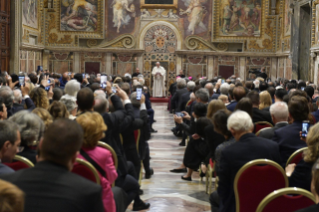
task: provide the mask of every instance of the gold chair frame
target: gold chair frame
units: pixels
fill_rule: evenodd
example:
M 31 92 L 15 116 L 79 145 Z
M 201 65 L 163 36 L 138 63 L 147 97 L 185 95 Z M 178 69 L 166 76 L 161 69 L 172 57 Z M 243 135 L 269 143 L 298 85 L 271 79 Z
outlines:
M 288 159 L 286 163 L 286 167 L 290 164 L 293 159 L 299 154 L 301 153 L 299 152 L 303 152 L 308 149 L 308 147 L 305 147 L 301 148 L 297 150 L 292 154 L 291 155 Z
M 212 192 L 212 181 L 213 175 L 215 171 L 215 163 L 216 163 L 214 160 L 214 167 L 211 167 L 210 162 L 208 165 L 206 173 L 206 192 L 207 194 L 211 194 Z M 218 178 L 216 175 L 215 182 L 215 189 L 213 190 L 217 190 L 218 182 Z
M 315 198 L 312 193 L 304 189 L 293 187 L 289 187 L 291 188 L 284 188 L 276 190 L 271 193 L 264 198 L 260 203 L 257 208 L 256 212 L 262 212 L 267 205 L 269 203 L 273 200 L 283 195 L 293 194 L 302 195 L 310 199 L 316 204 Z
M 76 161 L 78 163 L 90 169 L 91 172 L 93 173 L 97 184 L 100 185 L 101 183 L 99 175 L 97 171 L 92 164 L 82 159 L 77 158 Z
M 256 165 L 270 165 L 276 167 L 282 174 L 285 180 L 285 187 L 288 187 L 289 184 L 288 179 L 284 170 L 279 164 L 271 160 L 265 159 L 255 159 L 257 160 L 253 160 L 245 164 L 244 166 L 240 168 L 235 177 L 234 184 L 234 190 L 236 202 L 236 212 L 240 212 L 240 203 L 238 191 L 237 187 L 239 178 L 244 171 L 249 168 Z
M 269 122 L 265 121 L 260 121 L 258 122 L 253 123 L 256 125 L 257 124 L 262 124 L 266 125 L 266 124 L 271 126 L 272 128 L 273 126 L 274 125 Z
M 258 131 L 257 131 L 255 135 L 258 136 L 259 136 L 259 134 L 264 130 L 272 128 L 270 127 L 266 127 L 264 128 L 263 128 Z
M 34 167 L 34 164 L 28 159 L 24 157 L 19 155 L 15 155 L 13 160 L 15 160 L 21 162 L 25 164 L 29 167 L 31 168 Z

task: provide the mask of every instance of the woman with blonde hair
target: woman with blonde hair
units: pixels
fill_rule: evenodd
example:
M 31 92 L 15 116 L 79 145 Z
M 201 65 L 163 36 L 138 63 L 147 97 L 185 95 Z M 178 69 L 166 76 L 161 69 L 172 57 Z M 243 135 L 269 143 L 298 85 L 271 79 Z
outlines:
M 103 173 L 99 173 L 103 190 L 102 193 L 102 199 L 104 206 L 105 211 L 110 212 L 116 211 L 115 204 L 111 187 L 112 183 L 114 183 L 118 175 L 117 174 L 111 152 L 104 148 L 97 146 L 99 141 L 105 136 L 104 132 L 107 130 L 107 126 L 106 126 L 102 117 L 99 113 L 95 112 L 86 112 L 77 117 L 76 121 L 79 123 L 83 130 L 84 135 L 83 144 L 79 154 L 78 158 L 89 161 L 92 160 L 100 167 L 96 170 L 103 170 Z
M 265 110 L 269 111 L 269 109 L 272 104 L 272 100 L 271 96 L 268 91 L 262 91 L 259 95 L 260 97 L 259 110 Z
M 49 105 L 49 100 L 47 96 L 47 93 L 43 88 L 39 87 L 38 88 L 34 88 L 30 93 L 30 97 L 34 103 L 37 108 L 41 108 L 48 109 Z
M 42 121 L 43 121 L 45 126 L 45 130 L 47 130 L 49 126 L 53 123 L 53 119 L 50 113 L 46 110 L 42 108 L 36 108 L 31 112 L 33 113 L 40 117 Z
M 301 137 L 302 141 L 303 139 L 307 144 L 308 148 L 303 152 L 303 159 L 297 164 L 291 164 L 286 167 L 286 173 L 289 178 L 289 187 L 297 187 L 305 189 L 309 191 L 311 191 L 311 175 L 312 167 L 319 157 L 319 134 L 317 133 L 319 130 L 319 123 L 317 123 L 317 124 L 310 128 L 307 138 Z M 301 133 L 300 131 L 300 137 Z
M 23 212 L 24 210 L 24 198 L 25 196 L 23 191 L 22 191 L 16 186 L 6 181 L 2 180 L 0 180 L 0 212 Z

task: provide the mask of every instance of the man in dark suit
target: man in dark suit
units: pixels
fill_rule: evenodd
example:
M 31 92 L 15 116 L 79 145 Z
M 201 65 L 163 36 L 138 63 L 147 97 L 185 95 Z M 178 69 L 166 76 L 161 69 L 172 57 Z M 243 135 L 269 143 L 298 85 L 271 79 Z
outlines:
M 268 139 L 272 139 L 274 135 L 274 131 L 282 127 L 284 127 L 288 125 L 288 107 L 286 103 L 284 102 L 278 102 L 270 106 L 270 112 L 272 119 L 272 120 L 275 125 L 274 127 L 263 130 L 260 132 L 259 137 L 267 138 Z
M 181 97 L 181 108 L 180 106 L 181 111 L 185 111 L 186 105 L 190 99 L 190 95 L 193 91 L 196 85 L 195 86 L 195 82 L 191 81 L 190 80 L 187 84 L 187 88 L 188 92 L 184 93 Z
M 270 112 L 265 110 L 259 110 L 259 104 L 260 100 L 259 93 L 256 91 L 250 91 L 247 95 L 247 97 L 251 100 L 253 107 L 253 115 L 252 120 L 253 118 L 253 123 L 259 122 L 262 121 L 266 121 L 272 124 L 273 124 L 271 117 Z
M 177 80 L 177 89 L 174 95 L 171 100 L 171 108 L 177 112 L 181 112 L 182 102 L 181 96 L 189 91 L 187 90 L 186 86 L 186 82 L 185 79 L 181 79 L 181 78 Z
M 246 92 L 244 88 L 245 87 L 239 86 L 235 87 L 232 89 L 231 87 L 229 90 L 229 95 L 231 100 L 230 104 L 229 104 L 226 106 L 228 110 L 230 110 L 232 113 L 235 109 L 237 104 L 242 98 L 246 96 Z
M 16 89 L 16 90 L 13 91 L 14 96 L 12 110 L 12 115 L 22 110 L 26 110 L 25 109 L 24 105 L 30 111 L 31 111 L 36 108 L 33 102 L 30 98 L 28 94 L 29 94 L 30 86 L 27 82 L 24 86 L 21 86 L 21 90 Z
M 12 174 L 0 176 L 2 179 L 10 182 L 16 185 L 25 192 L 26 196 L 25 203 L 25 212 L 54 212 L 58 211 L 63 212 L 97 211 L 104 212 L 102 201 L 102 190 L 101 186 L 89 181 L 82 177 L 70 172 L 72 168 L 83 142 L 83 133 L 81 127 L 76 122 L 66 119 L 61 119 L 56 121 L 46 130 L 43 141 L 39 143 L 40 154 L 39 161 L 34 168 L 24 169 Z
M 270 140 L 262 138 L 258 138 L 253 134 L 251 133 L 253 129 L 253 124 L 250 116 L 245 111 L 237 111 L 228 118 L 227 126 L 236 140 L 236 142 L 222 151 L 221 155 L 219 173 L 219 180 L 218 193 L 216 192 L 212 193 L 210 200 L 212 205 L 213 211 L 228 212 L 235 212 L 236 208 L 235 198 L 233 185 L 235 177 L 239 169 L 248 162 L 257 159 L 263 158 L 272 160 L 278 163 L 281 163 L 281 161 L 278 144 Z M 219 197 L 220 201 L 217 201 Z
M 307 98 L 303 96 L 292 96 L 289 102 L 288 108 L 289 110 L 289 116 L 292 124 L 286 126 L 274 131 L 274 135 L 273 140 L 279 144 L 280 148 L 280 152 L 282 160 L 283 166 L 285 166 L 286 162 L 293 152 L 299 149 L 307 146 L 306 142 L 300 140 L 300 131 L 302 131 L 302 123 L 304 120 L 308 120 L 309 110 Z

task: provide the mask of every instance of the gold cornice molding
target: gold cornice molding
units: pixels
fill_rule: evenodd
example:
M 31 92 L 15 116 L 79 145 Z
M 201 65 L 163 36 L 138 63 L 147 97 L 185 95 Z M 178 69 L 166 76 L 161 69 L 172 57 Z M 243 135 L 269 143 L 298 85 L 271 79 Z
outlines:
M 133 35 L 129 34 L 124 34 L 110 41 L 102 41 L 101 45 L 100 43 L 99 45 L 97 40 L 88 40 L 87 42 L 87 46 L 90 48 L 102 48 L 115 47 L 122 48 L 131 49 L 136 46 L 136 43 L 135 38 Z
M 190 36 L 188 36 L 185 40 L 185 45 L 187 49 L 194 50 L 205 50 L 209 49 L 214 51 L 223 52 L 227 51 L 228 47 L 228 44 L 224 43 L 220 43 L 216 46 L 212 43 L 208 42 L 200 37 L 192 35 Z
M 228 56 L 247 57 L 285 57 L 289 56 L 289 53 L 273 53 L 269 52 L 265 53 L 260 52 L 225 52 L 207 51 L 198 51 L 194 52 L 193 50 L 178 50 L 174 52 L 178 55 L 194 55 L 194 54 L 198 55 L 211 56 Z
M 109 53 L 123 53 L 138 54 L 142 54 L 146 51 L 142 49 L 128 49 L 110 48 L 96 48 L 98 49 L 92 48 L 84 48 L 72 47 L 74 48 L 66 47 L 45 47 L 46 48 L 43 50 L 48 50 L 54 52 L 62 52 L 66 51 L 71 52 L 90 52 Z

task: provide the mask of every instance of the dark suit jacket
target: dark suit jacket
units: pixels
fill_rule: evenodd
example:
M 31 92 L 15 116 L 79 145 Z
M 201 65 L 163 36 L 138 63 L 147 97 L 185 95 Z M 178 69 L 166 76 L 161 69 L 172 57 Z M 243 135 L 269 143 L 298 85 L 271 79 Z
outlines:
M 295 187 L 302 188 L 311 192 L 311 188 L 312 172 L 312 168 L 314 164 L 315 163 L 308 163 L 306 162 L 302 159 L 296 166 L 294 171 L 290 177 L 288 178 L 289 180 L 289 187 Z
M 220 199 L 220 212 L 235 212 L 236 208 L 235 198 L 233 185 L 235 177 L 239 169 L 248 162 L 252 160 L 259 159 L 269 159 L 281 164 L 281 160 L 280 156 L 279 147 L 276 143 L 270 140 L 256 137 L 254 134 L 245 134 L 238 141 L 224 149 L 221 154 L 219 169 L 219 181 L 218 192 Z
M 214 131 L 214 126 L 212 125 L 210 125 L 205 128 L 205 142 L 206 140 L 208 147 L 209 145 L 209 152 L 210 150 L 209 157 L 214 161 L 215 159 L 215 151 L 218 145 L 219 145 L 225 141 L 225 137 L 222 135 Z
M 294 212 L 318 212 L 319 210 L 319 204 L 314 204 L 316 205 L 313 205 L 309 207 L 296 211 Z
M 1 179 L 8 181 L 16 185 L 26 194 L 25 199 L 25 212 L 83 212 L 94 211 L 99 212 L 103 212 L 104 210 L 102 202 L 102 187 L 78 175 L 71 173 L 64 167 L 48 161 L 43 161 L 36 164 L 34 168 L 24 169 L 11 174 L 0 176 Z
M 186 107 L 186 105 L 190 99 L 190 96 L 191 92 L 189 91 L 185 93 L 181 96 L 181 104 L 180 109 L 181 111 L 185 111 Z
M 117 180 L 119 184 L 117 185 L 121 185 L 122 180 L 123 180 L 127 173 L 127 161 L 125 156 L 124 149 L 121 143 L 120 136 L 121 130 L 124 131 L 129 127 L 134 120 L 134 115 L 133 108 L 132 104 L 126 104 L 124 108 L 123 105 L 119 97 L 114 94 L 111 98 L 115 112 L 111 113 L 106 113 L 102 114 L 104 121 L 108 128 L 105 133 L 105 137 L 100 140 L 107 143 L 113 148 L 117 155 L 118 159 L 118 166 L 117 173 L 118 171 L 118 176 Z
M 300 134 L 299 134 L 302 129 L 302 122 L 295 122 L 291 124 L 281 128 L 274 131 L 274 135 L 273 140 L 279 144 L 281 157 L 282 159 L 282 166 L 285 167 L 285 165 L 288 159 L 291 155 L 292 153 L 299 149 L 307 146 L 306 142 L 300 140 Z
M 215 99 L 219 99 L 217 98 L 221 95 L 217 93 L 215 93 L 210 97 L 210 101 Z
M 234 111 L 237 104 L 237 101 L 231 101 L 233 102 L 229 102 L 231 103 L 226 106 L 226 107 L 229 111 L 233 112 Z
M 171 108 L 176 110 L 175 111 L 175 112 L 179 112 L 181 111 L 182 103 L 182 98 L 181 98 L 183 94 L 188 93 L 188 92 L 187 88 L 182 88 L 184 89 L 177 89 L 177 90 L 171 100 Z
M 318 110 L 314 112 L 312 112 L 312 114 L 315 118 L 316 119 L 316 123 L 319 122 L 319 110 Z
M 24 147 L 23 151 L 16 154 L 22 156 L 28 159 L 34 164 L 38 163 L 37 162 L 36 160 L 37 152 L 36 150 L 32 149 L 27 146 L 25 147 Z
M 272 124 L 273 124 L 271 116 L 269 111 L 261 110 L 260 110 L 257 108 L 253 108 L 253 116 L 252 118 L 254 123 L 262 121 L 266 121 Z
M 267 129 L 264 130 L 260 132 L 259 137 L 267 138 L 268 139 L 272 140 L 272 139 L 274 135 L 274 131 L 282 127 L 284 127 L 288 125 L 288 122 L 279 122 L 281 123 L 277 123 L 274 127 Z

